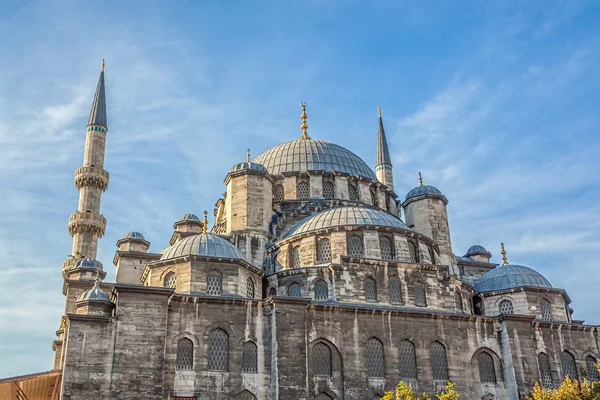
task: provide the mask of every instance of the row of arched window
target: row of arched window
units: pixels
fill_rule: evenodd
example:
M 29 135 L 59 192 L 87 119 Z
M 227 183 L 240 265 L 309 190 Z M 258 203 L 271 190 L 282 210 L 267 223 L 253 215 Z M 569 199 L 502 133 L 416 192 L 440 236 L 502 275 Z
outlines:
M 223 294 L 222 286 L 223 279 L 221 271 L 213 270 L 207 274 L 206 287 L 206 293 L 209 295 L 219 296 Z M 173 272 L 168 272 L 163 279 L 163 286 L 167 288 L 171 288 L 175 289 L 177 284 L 176 274 Z M 246 281 L 245 296 L 250 299 L 255 298 L 255 285 L 253 279 L 249 277 Z
M 552 306 L 550 302 L 546 299 L 542 299 L 539 304 L 540 308 L 540 317 L 542 321 L 552 322 L 553 318 L 552 313 Z M 508 300 L 509 299 L 505 299 L 500 302 L 498 307 L 499 309 L 499 313 L 502 314 L 509 315 L 514 313 L 514 309 L 512 301 Z
M 546 353 L 542 352 L 537 355 L 541 385 L 546 388 L 551 388 L 555 387 L 555 383 L 553 379 L 550 360 L 549 356 Z M 575 358 L 569 351 L 563 351 L 560 358 L 562 371 L 562 376 L 566 377 L 567 376 L 573 380 L 580 380 Z M 586 357 L 587 379 L 592 382 L 600 381 L 600 374 L 596 368 L 597 359 L 590 355 Z
M 299 181 L 296 186 L 296 198 L 300 200 L 310 199 L 310 183 L 307 181 Z M 324 181 L 322 186 L 323 198 L 328 199 L 335 199 L 335 188 L 333 182 L 329 181 Z M 284 192 L 284 186 L 281 184 L 275 184 L 273 191 L 273 198 L 275 202 L 283 201 L 285 197 Z M 348 199 L 352 201 L 360 201 L 359 191 L 356 185 L 352 183 L 348 183 Z M 370 204 L 377 206 L 378 204 L 378 197 L 375 189 L 370 189 Z

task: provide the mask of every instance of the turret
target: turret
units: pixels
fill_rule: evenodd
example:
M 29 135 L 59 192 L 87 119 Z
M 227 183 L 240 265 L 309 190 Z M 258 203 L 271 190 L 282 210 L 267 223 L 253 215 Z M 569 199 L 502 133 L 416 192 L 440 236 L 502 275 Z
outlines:
M 393 168 L 390 156 L 383 124 L 381 110 L 378 105 L 378 137 L 376 159 L 376 174 L 378 181 L 385 185 L 393 191 L 394 190 L 393 175 Z
M 141 284 L 140 279 L 145 267 L 146 263 L 159 259 L 161 255 L 148 252 L 150 244 L 141 233 L 133 231 L 127 234 L 116 243 L 118 248 L 113 259 L 113 263 L 116 267 L 116 283 Z

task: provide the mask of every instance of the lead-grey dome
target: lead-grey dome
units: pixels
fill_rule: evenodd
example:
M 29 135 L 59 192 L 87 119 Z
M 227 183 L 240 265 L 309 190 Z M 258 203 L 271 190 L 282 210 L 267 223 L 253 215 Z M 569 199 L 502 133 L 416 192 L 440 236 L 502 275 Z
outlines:
M 169 259 L 187 255 L 195 255 L 228 258 L 244 259 L 242 255 L 236 247 L 224 238 L 214 235 L 213 234 L 201 234 L 190 236 L 179 241 L 173 245 L 161 251 L 162 255 L 161 260 Z
M 96 283 L 93 288 L 88 290 L 84 292 L 78 297 L 77 301 L 110 301 L 109 295 L 105 292 L 99 287 L 98 283 Z
M 200 222 L 200 219 L 194 214 L 189 214 L 189 213 L 182 216 L 179 221 L 196 221 Z
M 433 186 L 429 185 L 425 185 L 421 186 L 418 186 L 409 191 L 406 196 L 405 201 L 410 199 L 413 198 L 425 195 L 432 195 L 443 196 L 443 195 L 440 190 Z
M 86 258 L 81 258 L 76 261 L 74 268 L 88 269 L 91 270 L 102 269 L 102 264 L 98 261 L 89 257 L 84 257 Z
M 230 172 L 234 172 L 244 170 L 246 170 L 267 171 L 267 170 L 262 164 L 255 162 L 245 162 L 236 164 L 231 168 Z
M 390 227 L 409 230 L 408 226 L 400 219 L 391 214 L 376 208 L 355 206 L 349 206 L 347 207 L 339 207 L 319 212 L 300 221 L 287 232 L 283 237 L 287 237 L 315 230 L 340 226 L 379 226 Z
M 474 245 L 470 247 L 464 257 L 468 257 L 474 255 L 487 255 L 491 258 L 491 253 L 481 245 Z
M 139 232 L 133 231 L 128 233 L 127 233 L 124 238 L 125 239 L 136 239 L 145 240 L 144 236 Z
M 343 172 L 355 176 L 361 176 L 377 181 L 374 171 L 359 157 L 348 149 L 330 142 L 311 139 L 299 139 L 280 144 L 264 152 L 257 157 L 253 162 L 261 164 L 273 175 L 280 175 L 285 172 L 306 172 L 312 170 L 323 170 L 329 172 Z
M 483 275 L 475 284 L 475 292 L 487 292 L 504 290 L 522 287 L 531 287 L 552 288 L 552 286 L 546 278 L 536 271 L 525 266 L 509 264 L 497 267 Z

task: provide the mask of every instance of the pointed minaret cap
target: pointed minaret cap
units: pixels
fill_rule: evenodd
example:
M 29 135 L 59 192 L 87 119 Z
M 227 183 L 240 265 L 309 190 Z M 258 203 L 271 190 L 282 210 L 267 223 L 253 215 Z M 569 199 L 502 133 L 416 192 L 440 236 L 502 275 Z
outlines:
M 383 124 L 382 120 L 382 116 L 380 107 L 378 105 L 378 139 L 376 155 L 376 165 L 392 165 L 390 156 Z
M 105 65 L 104 60 L 102 60 L 101 71 L 97 86 L 88 122 L 88 126 L 91 125 L 99 125 L 104 127 L 108 129 L 107 124 L 107 120 L 106 103 L 105 94 L 104 71 Z

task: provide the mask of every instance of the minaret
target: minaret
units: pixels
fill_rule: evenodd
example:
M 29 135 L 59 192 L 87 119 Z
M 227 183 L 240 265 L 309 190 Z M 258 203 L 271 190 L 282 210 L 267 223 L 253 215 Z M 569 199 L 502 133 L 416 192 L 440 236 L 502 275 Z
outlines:
M 80 192 L 78 210 L 70 216 L 68 226 L 69 232 L 73 238 L 72 255 L 75 259 L 83 257 L 96 258 L 98 239 L 104 235 L 107 220 L 99 213 L 102 193 L 106 190 L 109 180 L 109 174 L 103 169 L 104 163 L 105 145 L 107 130 L 107 120 L 104 75 L 104 61 L 103 59 L 99 79 L 88 122 L 87 129 L 83 166 L 75 171 L 75 185 Z
M 385 185 L 393 191 L 394 189 L 392 166 L 390 156 L 383 124 L 381 110 L 378 105 L 378 139 L 376 157 L 376 175 L 379 182 Z

